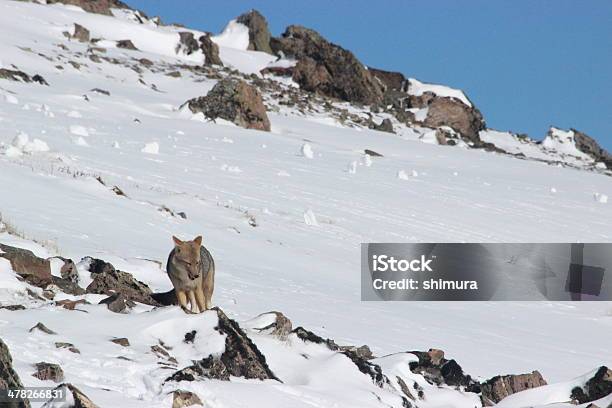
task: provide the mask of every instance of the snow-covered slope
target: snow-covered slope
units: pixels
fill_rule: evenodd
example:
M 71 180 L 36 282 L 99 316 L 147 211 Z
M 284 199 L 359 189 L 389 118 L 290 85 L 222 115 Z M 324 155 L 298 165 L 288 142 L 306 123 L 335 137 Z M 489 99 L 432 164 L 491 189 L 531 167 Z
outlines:
M 179 29 L 86 13 L 70 7 L 2 1 L 0 5 L 1 66 L 43 76 L 50 86 L 0 80 L 0 211 L 3 221 L 27 238 L 25 242 L 3 233 L 0 242 L 15 246 L 32 245 L 31 240 L 47 243 L 42 256 L 60 255 L 78 260 L 85 256 L 101 257 L 159 291 L 171 289 L 170 281 L 152 259 L 163 263 L 171 247 L 171 234 L 189 238 L 202 234 L 218 265 L 214 303 L 240 322 L 271 310 L 281 310 L 295 323 L 342 344 L 368 344 L 377 356 L 436 347 L 459 361 L 466 372 L 483 380 L 498 374 L 540 370 L 549 382 L 565 381 L 603 364 L 612 365 L 612 306 L 607 303 L 363 303 L 359 301 L 359 244 L 363 242 L 579 242 L 611 240 L 612 207 L 598 197 L 612 195 L 609 176 L 469 149 L 421 143 L 422 129 L 399 128 L 396 135 L 345 125 L 326 111 L 303 113 L 279 105 L 267 94 L 272 132 L 245 130 L 223 121 L 211 122 L 177 109 L 188 99 L 206 94 L 218 80 L 196 69 L 203 56 L 176 54 Z M 184 333 L 197 326 L 204 332 L 215 324 L 211 313 L 190 317 L 174 306 L 155 310 L 141 305 L 127 315 L 111 313 L 95 294 L 83 297 L 94 303 L 81 308 L 89 313 L 67 310 L 29 298 L 6 262 L 0 265 L 0 304 L 26 303 L 27 311 L 0 310 L 0 337 L 8 344 L 23 382 L 30 386 L 50 385 L 31 376 L 31 364 L 43 359 L 61 363 L 67 378 L 102 407 L 169 407 L 171 386 L 161 384 L 168 374 L 149 351 L 158 340 L 179 345 L 176 356 L 179 368 L 209 352 L 218 352 L 214 334 L 187 350 L 179 343 Z M 212 406 L 341 407 L 399 406 L 401 402 L 393 389 L 380 389 L 337 353 L 294 339 L 288 343 L 253 333 L 253 338 L 285 384 L 241 380 L 180 384 L 180 388 L 191 387 Z M 268 65 L 275 57 L 244 48 L 244 33 L 236 23 L 216 38 L 223 61 L 249 75 Z M 421 407 L 474 406 L 473 396 L 446 388 Z M 66 38 L 61 32 L 73 30 L 73 23 L 80 23 L 106 42 L 102 51 Z M 60 334 L 52 338 L 26 331 L 40 320 Z M 54 341 L 72 342 L 81 349 L 80 356 L 54 347 Z M 133 346 L 125 349 L 108 341 L 112 337 L 128 337 Z M 379 361 L 384 370 L 400 370 L 405 361 Z M 131 38 L 138 51 L 116 48 L 113 43 Z M 364 109 L 337 104 L 357 115 L 366 115 Z M 516 150 L 537 159 L 543 150 Z M 365 156 L 364 149 L 375 150 L 385 157 Z M 143 58 L 153 62 L 150 68 L 138 61 Z M 111 191 L 116 185 L 125 195 Z

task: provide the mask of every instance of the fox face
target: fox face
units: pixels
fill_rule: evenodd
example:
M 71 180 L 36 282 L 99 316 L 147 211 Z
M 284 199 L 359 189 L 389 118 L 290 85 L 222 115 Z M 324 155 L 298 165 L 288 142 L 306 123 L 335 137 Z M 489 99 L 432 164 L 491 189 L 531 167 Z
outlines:
M 200 277 L 201 271 L 201 259 L 200 250 L 202 242 L 202 238 L 200 235 L 191 241 L 183 241 L 174 236 L 173 239 L 175 246 L 175 250 L 174 252 L 175 260 L 179 262 L 186 270 L 190 279 L 194 280 Z

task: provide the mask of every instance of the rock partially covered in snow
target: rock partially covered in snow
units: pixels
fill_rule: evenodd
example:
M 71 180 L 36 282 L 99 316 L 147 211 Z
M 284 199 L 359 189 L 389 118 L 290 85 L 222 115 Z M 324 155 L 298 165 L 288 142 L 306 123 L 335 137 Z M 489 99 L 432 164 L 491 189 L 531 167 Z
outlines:
M 481 398 L 484 406 L 493 406 L 509 395 L 529 389 L 546 385 L 547 383 L 538 371 L 533 371 L 532 373 L 516 375 L 507 375 L 494 377 L 481 384 L 481 389 L 482 393 Z
M 612 370 L 605 366 L 600 366 L 592 377 L 588 379 L 583 386 L 579 386 L 572 389 L 571 398 L 575 403 L 582 404 L 600 399 L 612 394 Z
M 282 312 L 273 311 L 272 312 L 264 313 L 245 323 L 249 329 L 275 336 L 281 339 L 286 339 L 292 330 L 292 323 Z
M 0 338 L 0 389 L 20 389 L 24 387 L 18 375 L 13 368 L 12 363 L 12 357 L 6 344 Z M 27 399 L 23 401 L 6 402 L 1 406 L 9 408 L 29 408 L 30 404 Z
M 249 39 L 248 50 L 251 50 L 265 52 L 269 54 L 273 54 L 270 44 L 271 35 L 268 26 L 268 24 L 264 16 L 256 10 L 252 10 L 239 16 L 236 21 L 248 27 L 249 33 Z
M 308 225 L 313 226 L 317 226 L 319 225 L 315 214 L 311 209 L 306 210 L 303 215 L 305 224 Z
M 38 152 L 46 152 L 50 150 L 50 149 L 47 143 L 37 138 L 30 140 L 29 135 L 23 132 L 19 132 L 19 133 L 13 140 L 11 144 L 2 148 L 3 154 L 9 157 L 16 157 L 20 156 L 24 154 L 32 154 Z
M 301 146 L 300 150 L 300 154 L 304 157 L 310 159 L 311 159 L 314 157 L 314 153 L 310 144 L 309 143 L 305 143 Z
M 279 381 L 267 365 L 265 356 L 261 353 L 257 347 L 234 320 L 228 318 L 222 310 L 218 308 L 210 309 L 218 315 L 218 324 L 216 328 L 221 334 L 225 335 L 225 349 L 219 357 L 211 355 L 198 361 L 195 361 L 193 365 L 178 371 L 165 381 L 193 381 L 203 378 L 208 378 L 229 381 L 230 376 L 262 380 L 271 379 Z
M 414 362 L 410 363 L 410 369 L 413 373 L 420 374 L 430 383 L 436 385 L 445 384 L 451 386 L 459 386 L 466 387 L 468 391 L 475 391 L 479 388 L 478 384 L 468 375 L 464 373 L 461 367 L 455 360 L 447 360 L 442 350 L 435 349 L 431 349 L 427 352 L 419 351 L 411 351 L 410 353 L 418 356 L 418 362 Z
M 244 128 L 270 131 L 270 124 L 262 97 L 258 90 L 253 86 L 240 79 L 231 78 L 227 78 L 218 82 L 206 96 L 192 99 L 185 103 L 193 113 L 203 113 L 205 117 L 213 119 L 220 118 L 230 121 Z
M 189 391 L 179 390 L 173 391 L 173 401 L 172 408 L 186 408 L 196 406 L 204 406 L 202 401 L 197 394 Z
M 27 282 L 35 286 L 43 288 L 52 283 L 52 279 L 50 263 L 48 260 L 38 257 L 32 252 L 28 250 L 0 244 L 0 257 L 10 260 L 12 269 Z
M 155 155 L 159 154 L 160 147 L 158 142 L 149 142 L 151 143 L 146 143 L 144 147 L 141 150 L 141 152 Z
M 61 394 L 66 396 L 65 400 L 58 398 L 47 401 L 43 406 L 43 408 L 98 408 L 98 406 L 92 402 L 89 398 L 76 387 L 69 383 L 64 383 L 55 388 L 55 390 L 61 390 L 60 396 Z

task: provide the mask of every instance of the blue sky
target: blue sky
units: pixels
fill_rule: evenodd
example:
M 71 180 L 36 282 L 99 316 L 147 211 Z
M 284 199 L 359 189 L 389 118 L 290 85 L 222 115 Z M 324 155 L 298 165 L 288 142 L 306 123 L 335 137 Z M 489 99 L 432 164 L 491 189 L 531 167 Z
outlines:
M 612 151 L 612 0 L 520 0 L 516 1 L 488 0 L 385 1 L 341 0 L 278 1 L 274 0 L 128 0 L 127 3 L 152 15 L 160 15 L 165 22 L 177 22 L 196 29 L 219 32 L 229 20 L 252 8 L 258 9 L 268 20 L 273 35 L 279 35 L 288 24 L 300 24 L 317 30 L 330 40 L 354 52 L 363 63 L 385 69 L 398 71 L 426 82 L 436 82 L 463 89 L 483 113 L 489 127 L 526 133 L 539 140 L 551 125 L 566 128 L 572 127 L 583 131 L 599 140 L 603 146 Z

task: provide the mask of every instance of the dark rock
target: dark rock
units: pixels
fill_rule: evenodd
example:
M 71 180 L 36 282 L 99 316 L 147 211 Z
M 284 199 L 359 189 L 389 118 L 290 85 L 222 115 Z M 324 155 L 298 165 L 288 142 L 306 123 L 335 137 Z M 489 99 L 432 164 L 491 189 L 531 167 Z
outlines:
M 146 58 L 141 58 L 137 61 L 142 65 L 148 68 L 154 65 L 154 63 L 150 60 Z
M 86 289 L 86 293 L 105 294 L 110 296 L 120 294 L 127 301 L 138 302 L 155 306 L 159 305 L 151 296 L 152 292 L 146 284 L 137 280 L 129 273 L 117 270 L 112 265 L 102 261 L 93 259 L 90 265 L 90 271 L 94 271 L 92 274 L 93 280 Z M 111 300 L 106 299 L 101 302 L 108 304 L 120 300 L 118 297 Z
M 271 35 L 268 26 L 268 24 L 264 16 L 260 14 L 257 10 L 252 10 L 237 17 L 237 22 L 248 27 L 249 31 L 249 44 L 248 49 L 251 50 L 265 52 L 269 54 L 273 54 L 270 44 Z
M 106 304 L 108 309 L 116 313 L 128 313 L 132 308 L 136 306 L 136 303 L 132 301 L 127 299 L 120 293 L 116 293 L 100 301 L 99 304 Z
M 210 310 L 217 312 L 218 320 L 218 325 L 215 329 L 225 336 L 225 349 L 221 356 L 209 356 L 199 361 L 195 361 L 193 365 L 178 371 L 165 381 L 193 381 L 202 378 L 210 378 L 228 381 L 230 376 L 264 380 L 269 379 L 280 381 L 268 367 L 265 357 L 235 321 L 228 318 L 220 309 L 216 307 Z
M 99 408 L 91 400 L 76 387 L 69 383 L 64 383 L 55 388 L 55 390 L 63 390 L 62 395 L 72 395 L 74 401 L 74 405 L 71 405 L 71 408 Z M 60 405 L 59 404 L 60 401 L 51 400 L 43 405 L 43 408 Z
M 294 67 L 266 67 L 259 72 L 263 75 L 269 74 L 278 76 L 283 77 L 293 77 Z
M 364 152 L 366 154 L 372 157 L 384 157 L 383 155 L 375 151 L 369 149 L 365 149 Z
M 465 374 L 459 364 L 454 360 L 447 360 L 444 356 L 444 351 L 437 349 L 431 349 L 427 352 L 419 351 L 410 351 L 409 353 L 416 355 L 420 361 L 410 363 L 409 366 L 411 371 L 415 373 L 420 374 L 430 383 L 436 385 L 446 384 L 446 385 L 459 387 L 460 386 L 473 391 L 479 390 L 479 385 L 469 375 Z
M 576 145 L 577 149 L 593 158 L 595 161 L 604 163 L 608 169 L 612 169 L 612 155 L 600 146 L 596 141 L 596 140 L 584 133 L 574 129 L 570 129 L 574 132 L 574 141 Z
M 61 349 L 66 349 L 73 353 L 80 354 L 80 350 L 75 347 L 72 343 L 60 342 L 56 342 L 55 345 L 56 348 Z
M 204 65 L 213 65 L 224 66 L 219 56 L 219 48 L 217 44 L 213 42 L 209 35 L 204 35 L 199 38 L 200 43 L 200 47 L 205 57 Z
M 340 353 L 345 354 L 357 367 L 359 371 L 369 376 L 374 384 L 380 387 L 382 387 L 389 382 L 386 376 L 382 372 L 381 367 L 368 361 L 364 358 L 355 350 L 348 349 Z
M 571 392 L 571 400 L 576 403 L 582 404 L 600 399 L 612 394 L 612 370 L 605 366 L 601 366 L 596 372 L 594 376 L 587 381 L 583 387 L 575 387 Z
M 390 119 L 386 118 L 378 125 L 374 123 L 373 122 L 370 128 L 374 130 L 376 130 L 389 133 L 395 133 L 394 130 L 393 125 Z
M 109 91 L 102 89 L 98 88 L 94 88 L 89 91 L 106 96 L 110 96 L 111 95 Z
M 85 42 L 86 43 L 90 41 L 90 31 L 86 28 L 80 24 L 74 23 L 74 32 L 71 37 L 81 42 Z
M 15 311 L 24 310 L 26 309 L 25 306 L 16 304 L 18 305 L 10 305 L 0 306 L 0 309 L 3 309 L 11 311 Z
M 191 407 L 197 405 L 204 406 L 203 403 L 197 394 L 189 391 L 179 390 L 173 391 L 173 403 L 172 408 L 184 408 Z
M 32 375 L 42 381 L 53 381 L 57 383 L 62 382 L 64 378 L 64 374 L 62 368 L 57 364 L 50 363 L 44 362 L 40 362 L 35 365 L 37 371 Z
M 167 73 L 166 72 L 166 76 L 172 77 L 175 78 L 179 78 L 183 75 L 179 72 L 181 71 L 172 71 Z
M 0 389 L 21 389 L 23 386 L 18 375 L 12 367 L 12 357 L 6 344 L 0 338 Z M 2 403 L 2 407 L 11 408 L 30 408 L 30 403 L 28 399 Z
M 117 48 L 133 50 L 138 50 L 138 48 L 134 45 L 132 41 L 128 39 L 123 39 L 125 40 L 118 40 L 116 44 Z
M 46 327 L 43 323 L 39 322 L 36 325 L 29 329 L 29 332 L 34 332 L 32 331 L 37 330 L 50 335 L 53 335 L 58 334 Z
M 178 33 L 179 37 L 179 42 L 175 50 L 176 53 L 182 53 L 186 55 L 190 55 L 200 49 L 200 46 L 193 33 L 185 31 Z
M 383 88 L 378 80 L 376 80 L 351 52 L 329 42 L 314 30 L 292 25 L 287 28 L 280 38 L 272 38 L 271 43 L 272 50 L 276 53 L 297 59 L 298 63 L 293 71 L 293 78 L 304 90 L 352 102 L 367 104 L 374 104 L 382 101 L 383 93 Z
M 112 272 L 116 271 L 113 265 L 109 263 L 102 260 L 89 257 L 85 257 L 87 258 L 83 258 L 82 262 L 89 262 L 88 269 L 90 273 L 95 274 L 103 274 Z
M 129 347 L 130 345 L 130 343 L 128 339 L 126 338 L 114 338 L 109 341 L 124 347 Z
M 192 330 L 192 331 L 185 334 L 183 342 L 189 344 L 194 342 L 197 332 L 196 330 Z
M 369 72 L 378 80 L 382 83 L 384 87 L 384 91 L 395 91 L 406 92 L 408 88 L 408 82 L 404 75 L 399 72 L 394 72 L 377 69 L 370 67 L 368 67 Z
M 496 376 L 481 384 L 481 398 L 484 406 L 492 406 L 496 404 L 504 398 L 512 394 L 529 389 L 534 388 L 548 384 L 546 382 L 538 371 L 534 371 L 528 374 Z
M 300 326 L 293 330 L 291 333 L 294 334 L 304 342 L 310 342 L 318 344 L 322 344 L 328 347 L 331 351 L 336 351 L 340 350 L 340 346 L 339 346 L 331 339 L 325 339 L 308 330 Z
M 292 330 L 292 323 L 285 315 L 280 312 L 274 311 L 262 314 L 256 317 L 257 318 L 267 314 L 272 314 L 275 316 L 275 320 L 271 324 L 264 327 L 253 327 L 254 330 L 261 332 L 265 332 L 281 339 L 286 339 Z
M 268 131 L 270 130 L 270 124 L 262 98 L 259 92 L 256 88 L 242 80 L 231 78 L 227 78 L 218 82 L 206 96 L 192 99 L 185 103 L 193 113 L 201 112 L 207 117 L 211 119 L 221 118 L 233 122 L 239 126 L 249 129 L 254 129 Z
M 0 68 L 0 79 L 5 79 L 18 82 L 32 83 L 33 82 L 39 83 L 39 84 L 48 86 L 49 85 L 45 79 L 41 75 L 37 74 L 31 77 L 23 71 L 6 69 L 4 68 Z
M 13 270 L 24 279 L 28 283 L 43 288 L 52 283 L 52 278 L 49 261 L 36 256 L 30 251 L 25 249 L 12 247 L 6 245 L 0 244 L 0 256 L 10 261 Z
M 65 279 L 74 283 L 78 283 L 78 279 L 79 275 L 75 264 L 73 260 L 60 257 L 57 257 L 64 262 L 64 263 L 60 269 L 60 273 L 61 277 Z

